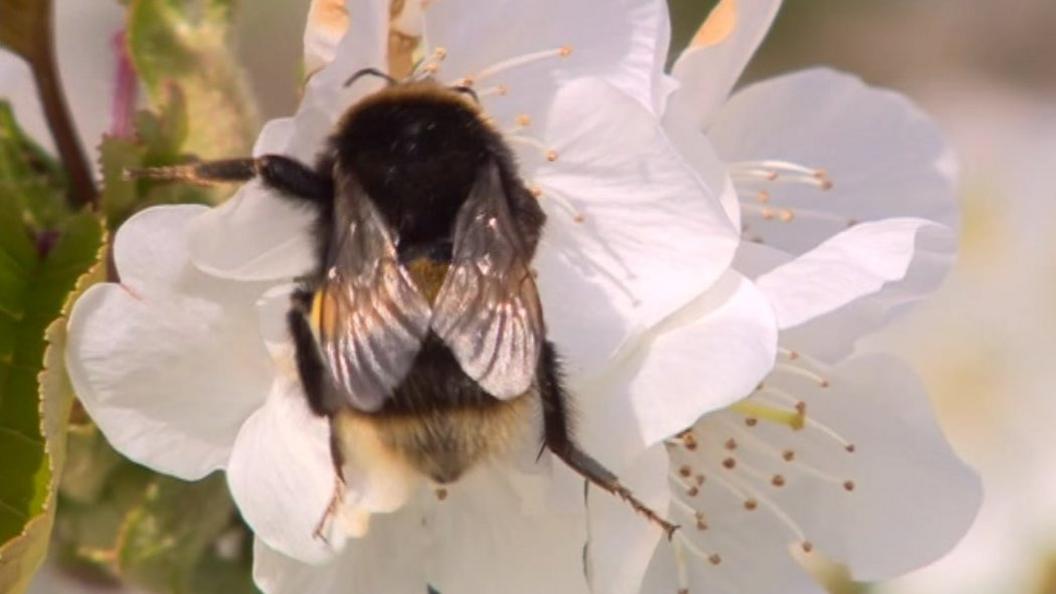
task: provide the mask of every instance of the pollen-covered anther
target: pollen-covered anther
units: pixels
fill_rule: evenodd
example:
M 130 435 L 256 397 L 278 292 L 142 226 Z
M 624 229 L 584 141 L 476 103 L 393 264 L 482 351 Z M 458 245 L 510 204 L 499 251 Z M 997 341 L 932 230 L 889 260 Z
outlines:
M 758 507 L 758 502 L 754 499 L 746 499 L 743 504 L 744 508 L 748 511 L 755 511 Z
M 770 193 L 765 190 L 760 190 L 756 195 L 756 201 L 761 204 L 765 204 L 769 202 L 771 198 Z
M 699 488 L 695 486 L 691 486 L 686 492 L 687 497 L 696 497 L 699 493 Z
M 680 475 L 685 478 L 689 478 L 692 474 L 692 468 L 687 465 L 683 465 L 679 470 Z
M 727 469 L 731 470 L 735 468 L 737 463 L 735 458 L 731 457 L 727 457 L 722 462 L 722 466 Z
M 811 553 L 814 549 L 814 544 L 809 541 L 804 541 L 800 544 L 801 550 L 805 553 Z
M 791 222 L 794 218 L 794 214 L 792 210 L 788 209 L 784 209 L 778 212 L 778 217 L 781 222 Z
M 691 433 L 685 433 L 681 438 L 683 446 L 688 450 L 693 451 L 697 449 L 698 445 L 695 435 Z
M 542 197 L 543 193 L 542 189 L 537 185 L 533 185 L 528 188 L 533 197 L 538 198 Z
M 724 447 L 728 450 L 735 450 L 737 447 L 737 443 L 735 439 L 731 437 L 724 443 Z
M 786 484 L 786 481 L 783 475 L 777 474 L 771 478 L 771 482 L 772 486 L 780 488 Z
M 746 417 L 744 420 L 745 424 L 749 427 L 755 427 L 758 423 L 758 419 L 754 417 Z
M 545 154 L 547 161 L 552 162 L 557 161 L 559 155 L 556 150 L 550 149 Z
M 855 453 L 856 449 L 856 448 L 855 444 L 851 444 L 849 443 L 844 446 L 846 452 L 849 453 Z
M 708 530 L 709 526 L 703 513 L 698 512 L 695 516 L 695 522 L 697 530 L 702 531 Z
M 717 565 L 721 564 L 722 560 L 721 556 L 715 552 L 708 557 L 708 561 L 713 565 Z
M 814 172 L 814 176 L 819 182 L 821 189 L 826 191 L 833 189 L 833 183 L 829 177 L 827 171 L 823 169 L 819 169 Z
M 791 462 L 795 459 L 796 455 L 794 450 L 786 450 L 782 452 L 782 456 L 783 460 L 787 462 Z
M 532 121 L 530 116 L 526 114 L 521 114 L 516 117 L 515 121 L 517 126 L 524 128 L 529 126 Z
M 846 491 L 850 492 L 854 491 L 856 487 L 856 483 L 852 480 L 848 480 L 843 483 L 843 487 Z
M 572 55 L 573 51 L 573 47 L 570 45 L 564 45 L 559 50 L 559 57 L 566 58 Z
M 794 407 L 797 413 L 801 415 L 806 415 L 807 406 L 806 402 L 802 401 L 798 401 Z
M 443 501 L 447 499 L 448 493 L 447 489 L 443 488 L 437 488 L 435 491 L 435 496 L 439 501 Z

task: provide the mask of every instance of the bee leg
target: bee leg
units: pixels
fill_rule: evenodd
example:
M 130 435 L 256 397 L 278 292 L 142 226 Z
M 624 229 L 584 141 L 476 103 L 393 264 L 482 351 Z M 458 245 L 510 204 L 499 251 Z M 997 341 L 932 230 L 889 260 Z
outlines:
M 637 512 L 663 529 L 670 540 L 679 527 L 664 519 L 655 511 L 634 496 L 632 492 L 620 483 L 617 476 L 588 454 L 582 451 L 574 442 L 570 428 L 567 408 L 568 398 L 560 382 L 560 374 L 557 359 L 551 344 L 547 342 L 544 346 L 538 379 L 540 393 L 543 403 L 544 431 L 544 447 L 549 449 L 572 469 L 581 475 L 588 481 L 623 500 Z
M 328 380 L 328 372 L 320 356 L 310 324 L 307 317 L 310 313 L 313 293 L 299 288 L 291 297 L 292 306 L 287 315 L 287 325 L 294 344 L 299 378 L 310 408 L 317 416 L 324 416 L 334 413 L 340 404 L 334 401 L 333 392 Z
M 266 155 L 256 158 L 244 158 L 191 163 L 183 165 L 155 167 L 140 169 L 124 170 L 125 179 L 147 179 L 161 181 L 178 181 L 201 185 L 213 185 L 222 183 L 245 182 L 259 176 L 267 186 L 278 191 L 285 196 L 312 203 L 325 204 L 333 198 L 333 184 L 330 178 L 293 159 L 279 155 Z
M 328 528 L 339 514 L 344 501 L 345 484 L 339 472 L 335 477 L 334 490 L 330 501 L 323 515 L 317 524 L 313 532 L 313 536 L 318 539 L 329 544 L 326 535 Z

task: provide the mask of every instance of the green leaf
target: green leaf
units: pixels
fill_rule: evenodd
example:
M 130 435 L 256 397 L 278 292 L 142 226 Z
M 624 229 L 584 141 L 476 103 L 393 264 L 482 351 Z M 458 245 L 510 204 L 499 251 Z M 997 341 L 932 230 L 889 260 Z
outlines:
M 26 225 L 35 230 L 50 229 L 68 214 L 63 196 L 66 184 L 65 174 L 58 163 L 22 131 L 15 120 L 10 104 L 0 99 L 0 199 L 12 201 L 23 214 Z
M 127 35 L 128 48 L 137 72 L 145 84 L 152 105 L 157 108 L 169 100 L 168 86 L 175 83 L 183 93 L 191 122 L 202 122 L 190 128 L 183 150 L 203 158 L 241 156 L 248 153 L 259 125 L 257 110 L 244 72 L 235 59 L 230 42 L 231 22 L 234 2 L 230 0 L 133 0 L 130 5 Z
M 57 477 L 61 476 L 66 444 L 65 429 L 73 397 L 63 364 L 65 320 L 59 317 L 70 303 L 71 292 L 84 287 L 95 278 L 85 273 L 101 258 L 104 232 L 100 220 L 88 213 L 73 216 L 51 231 L 59 237 L 53 246 L 33 234 L 13 200 L 0 199 L 0 413 L 0 544 L 0 593 L 23 592 L 47 550 L 55 506 Z

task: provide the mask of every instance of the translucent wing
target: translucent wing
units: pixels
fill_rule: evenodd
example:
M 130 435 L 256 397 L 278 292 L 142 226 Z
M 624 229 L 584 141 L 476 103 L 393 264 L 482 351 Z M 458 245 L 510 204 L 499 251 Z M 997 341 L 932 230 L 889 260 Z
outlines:
M 492 395 L 505 399 L 515 397 L 527 391 L 535 376 L 545 332 L 537 290 L 528 262 L 529 257 L 511 214 L 497 165 L 489 164 L 475 183 L 456 220 L 452 262 L 435 302 L 431 325 L 434 331 L 451 350 L 464 371 Z
M 338 173 L 338 195 L 335 204 L 334 240 L 329 254 L 326 275 L 313 307 L 320 349 L 337 387 L 344 390 L 352 407 L 366 411 L 376 411 L 408 373 L 428 331 L 431 311 L 429 304 L 416 289 L 407 272 L 399 263 L 392 238 L 381 216 L 361 187 L 352 177 Z

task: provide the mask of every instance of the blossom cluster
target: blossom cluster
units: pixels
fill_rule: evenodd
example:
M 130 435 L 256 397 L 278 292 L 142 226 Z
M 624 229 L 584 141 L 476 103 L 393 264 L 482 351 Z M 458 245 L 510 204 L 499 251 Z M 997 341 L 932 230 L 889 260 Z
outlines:
M 951 451 L 930 412 L 926 395 L 912 371 L 889 355 L 858 353 L 856 342 L 936 287 L 952 262 L 956 244 L 955 163 L 939 130 L 905 98 L 830 69 L 805 70 L 732 90 L 781 4 L 772 0 L 723 0 L 668 73 L 669 15 L 662 0 L 406 1 L 396 10 L 385 0 L 349 0 L 344 7 L 316 1 L 306 34 L 306 62 L 313 70 L 297 113 L 264 126 L 254 154 L 283 154 L 311 164 L 344 111 L 376 87 L 343 83 L 364 67 L 471 87 L 518 160 L 520 174 L 548 216 L 534 265 L 550 338 L 562 356 L 577 411 L 577 440 L 645 502 L 681 527 L 670 539 L 618 499 L 591 489 L 558 460 L 537 450 L 490 462 L 442 492 L 422 487 L 406 493 L 377 468 L 338 478 L 331 461 L 329 423 L 308 409 L 284 319 L 294 281 L 315 265 L 311 216 L 252 181 L 219 208 L 187 205 L 149 208 L 130 219 L 116 234 L 113 257 L 121 282 L 94 286 L 78 301 L 71 317 L 67 366 L 79 399 L 115 447 L 132 460 L 189 481 L 223 468 L 240 513 L 255 533 L 254 579 L 266 593 L 381 592 L 547 592 L 760 594 L 821 591 L 801 565 L 817 553 L 845 564 L 859 580 L 889 578 L 936 559 L 963 535 L 980 501 L 978 478 Z M 340 479 L 347 488 L 337 521 L 321 539 L 316 530 Z

